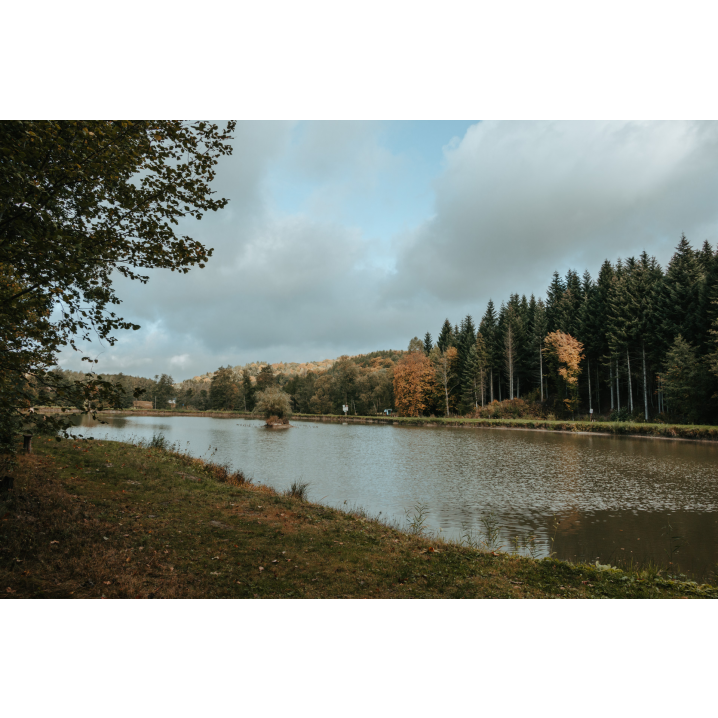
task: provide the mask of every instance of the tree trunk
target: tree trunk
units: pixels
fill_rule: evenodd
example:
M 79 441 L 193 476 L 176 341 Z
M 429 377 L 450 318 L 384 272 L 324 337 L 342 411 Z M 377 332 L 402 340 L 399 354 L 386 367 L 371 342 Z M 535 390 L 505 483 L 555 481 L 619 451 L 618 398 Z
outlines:
M 444 359 L 445 364 L 444 369 L 444 386 L 445 390 L 446 410 L 446 417 L 449 417 L 449 411 L 448 388 L 448 364 L 445 357 Z
M 643 343 L 641 343 L 641 348 L 643 351 L 643 405 L 646 421 L 648 421 L 648 387 L 646 381 L 646 345 Z
M 617 370 L 616 375 L 616 396 L 617 410 L 619 411 L 621 410 L 620 399 L 620 377 L 618 360 L 617 358 L 616 367 Z
M 612 363 L 612 359 L 609 363 L 609 370 L 610 376 L 609 380 L 610 388 L 610 394 L 611 404 L 610 408 L 612 412 L 614 409 L 614 395 L 613 380 Z
M 490 400 L 492 404 L 494 400 L 494 395 L 493 374 L 493 368 L 491 368 L 490 371 Z
M 597 364 L 597 381 L 596 379 L 597 387 L 597 410 L 600 415 L 601 408 L 600 410 L 600 388 L 599 369 Z
M 629 401 L 629 405 L 631 413 L 633 412 L 633 404 L 632 387 L 630 365 L 630 359 L 628 347 L 626 349 L 628 381 Z
M 590 359 L 587 359 L 588 367 L 588 386 L 589 408 L 589 413 L 591 413 L 592 407 L 591 385 L 590 368 Z
M 540 384 L 541 402 L 545 401 L 544 400 L 543 383 L 542 358 L 542 354 L 541 349 L 539 346 L 540 374 Z

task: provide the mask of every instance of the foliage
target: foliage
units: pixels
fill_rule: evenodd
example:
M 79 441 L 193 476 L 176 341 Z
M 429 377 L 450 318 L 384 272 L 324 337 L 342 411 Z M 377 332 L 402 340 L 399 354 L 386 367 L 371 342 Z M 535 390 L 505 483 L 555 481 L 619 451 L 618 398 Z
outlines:
M 272 386 L 276 385 L 277 381 L 272 368 L 270 364 L 265 364 L 261 369 L 256 378 L 256 382 L 255 387 L 258 392 L 262 392 Z
M 292 414 L 291 400 L 288 394 L 280 389 L 278 386 L 271 386 L 263 391 L 257 393 L 257 402 L 254 410 L 260 413 L 267 419 L 274 416 L 280 419 L 284 419 L 289 418 Z
M 403 356 L 394 369 L 394 394 L 396 409 L 402 416 L 421 416 L 427 404 L 427 396 L 432 386 L 433 370 L 429 358 L 424 354 L 423 350 L 412 351 Z
M 185 273 L 194 265 L 203 266 L 213 251 L 190 237 L 176 235 L 174 227 L 184 217 L 201 218 L 204 212 L 222 209 L 228 200 L 213 198 L 210 186 L 218 159 L 232 151 L 228 141 L 235 124 L 230 122 L 225 130 L 206 122 L 156 121 L 9 121 L 0 123 L 0 273 L 3 277 L 0 301 L 0 450 L 13 451 L 12 435 L 34 418 L 21 414 L 34 397 L 29 384 L 50 388 L 77 403 L 81 393 L 83 408 L 121 404 L 121 390 L 95 375 L 69 388 L 58 382 L 57 374 L 51 372 L 59 348 L 96 338 L 113 346 L 117 330 L 140 328 L 117 315 L 113 308 L 120 303 L 111 283 L 114 275 L 147 283 L 146 269 L 164 268 Z
M 544 341 L 545 353 L 548 366 L 553 368 L 558 380 L 559 386 L 565 387 L 565 396 L 563 402 L 568 410 L 575 411 L 578 404 L 578 395 L 577 386 L 581 368 L 580 364 L 583 357 L 583 345 L 572 336 L 559 331 L 555 331 L 548 334 Z
M 683 339 L 679 333 L 666 355 L 665 371 L 662 377 L 666 400 L 672 412 L 693 421 L 697 416 L 696 403 L 699 386 L 700 364 L 694 347 Z
M 230 367 L 220 367 L 213 377 L 211 382 L 209 400 L 211 409 L 232 409 L 239 408 L 240 392 L 235 375 Z

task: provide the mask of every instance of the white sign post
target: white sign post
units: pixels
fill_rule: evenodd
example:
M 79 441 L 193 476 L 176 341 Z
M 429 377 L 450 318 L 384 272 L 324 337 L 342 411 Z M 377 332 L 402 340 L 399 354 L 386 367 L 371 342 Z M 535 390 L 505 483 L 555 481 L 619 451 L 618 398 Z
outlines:
M 349 409 L 348 405 L 343 405 L 343 407 L 342 407 L 345 415 L 345 417 Z

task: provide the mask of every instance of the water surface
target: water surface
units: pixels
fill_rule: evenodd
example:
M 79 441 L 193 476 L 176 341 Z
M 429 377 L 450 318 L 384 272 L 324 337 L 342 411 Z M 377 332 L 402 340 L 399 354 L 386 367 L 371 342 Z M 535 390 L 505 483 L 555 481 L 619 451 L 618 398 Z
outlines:
M 456 538 L 469 531 L 486 534 L 486 520 L 500 526 L 499 542 L 506 551 L 534 536 L 537 556 L 553 552 L 562 559 L 621 563 L 633 561 L 678 565 L 683 572 L 698 579 L 709 579 L 718 561 L 718 447 L 713 443 L 494 429 L 312 423 L 296 421 L 292 429 L 281 431 L 263 429 L 263 422 L 233 418 L 132 416 L 110 418 L 105 426 L 84 417 L 76 433 L 114 439 L 149 438 L 159 432 L 197 456 L 214 454 L 216 461 L 227 461 L 261 483 L 283 490 L 296 480 L 309 482 L 310 498 L 333 506 L 360 505 L 372 513 L 404 523 L 418 503 L 428 507 L 427 527 Z

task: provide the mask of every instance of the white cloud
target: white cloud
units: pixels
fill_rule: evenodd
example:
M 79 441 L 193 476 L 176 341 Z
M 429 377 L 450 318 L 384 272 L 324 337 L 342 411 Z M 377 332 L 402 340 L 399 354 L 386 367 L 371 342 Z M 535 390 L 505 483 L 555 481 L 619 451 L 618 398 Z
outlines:
M 575 265 L 595 272 L 603 259 L 640 252 L 643 248 L 665 260 L 684 230 L 696 244 L 708 236 L 714 243 L 718 237 L 718 125 L 714 123 L 486 122 L 471 127 L 461 143 L 446 150 L 446 171 L 436 181 L 436 215 L 397 242 L 397 283 L 392 293 L 411 296 L 418 287 L 427 288 L 438 300 L 462 302 L 506 297 L 511 292 L 544 292 L 553 270 Z

